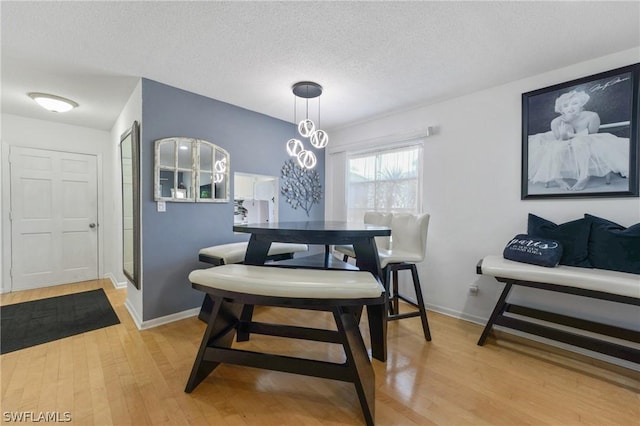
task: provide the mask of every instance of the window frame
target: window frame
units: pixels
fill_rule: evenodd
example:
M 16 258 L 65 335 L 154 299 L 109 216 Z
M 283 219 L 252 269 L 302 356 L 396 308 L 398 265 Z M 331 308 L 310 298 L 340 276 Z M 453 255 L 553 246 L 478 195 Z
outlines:
M 369 147 L 365 149 L 349 150 L 345 151 L 345 178 L 344 182 L 345 188 L 345 217 L 349 220 L 359 221 L 363 220 L 364 211 L 399 212 L 421 213 L 423 201 L 424 151 L 424 140 L 420 138 L 410 140 L 377 146 Z M 360 214 L 353 215 L 352 210 L 360 210 L 350 205 L 352 191 L 353 191 L 351 179 L 351 161 L 356 158 L 376 157 L 376 162 L 380 162 L 379 157 L 385 153 L 395 151 L 400 152 L 413 150 L 417 148 L 417 165 L 416 176 L 410 178 L 390 179 L 386 180 L 387 182 L 402 181 L 415 181 L 416 185 L 416 194 L 415 207 L 411 208 L 395 208 L 391 207 L 384 208 L 377 205 L 375 199 L 373 208 L 369 207 L 365 207 Z M 376 179 L 365 183 L 377 185 L 376 184 L 384 181 Z M 378 166 L 377 164 L 375 173 L 377 176 L 378 170 Z

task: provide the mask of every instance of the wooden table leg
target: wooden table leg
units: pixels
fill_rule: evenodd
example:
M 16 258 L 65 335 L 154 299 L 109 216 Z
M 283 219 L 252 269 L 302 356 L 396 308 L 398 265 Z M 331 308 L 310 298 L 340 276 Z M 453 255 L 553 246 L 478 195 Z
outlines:
M 386 343 L 387 327 L 387 303 L 383 305 L 376 305 L 368 306 L 367 310 L 370 332 L 372 356 L 381 361 L 386 361 L 387 355 Z M 375 243 L 375 239 L 372 237 L 354 241 L 353 245 L 356 256 L 356 265 L 360 270 L 369 271 L 381 281 L 384 279 L 378 256 L 377 248 Z M 388 293 L 385 297 L 388 304 Z
M 271 240 L 258 239 L 255 234 L 252 234 L 249 242 L 245 256 L 244 264 L 253 265 L 264 265 L 265 261 L 266 261 L 271 244 Z M 245 328 L 244 330 L 241 324 L 251 322 L 254 309 L 254 305 L 245 305 L 240 316 L 240 326 L 237 332 L 237 341 L 240 342 L 249 340 L 249 333 Z

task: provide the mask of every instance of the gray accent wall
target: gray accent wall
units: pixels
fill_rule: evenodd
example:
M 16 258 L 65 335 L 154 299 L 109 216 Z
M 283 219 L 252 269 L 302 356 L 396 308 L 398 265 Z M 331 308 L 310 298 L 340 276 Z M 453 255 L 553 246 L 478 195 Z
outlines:
M 156 203 L 153 199 L 154 143 L 156 139 L 171 137 L 186 137 L 204 139 L 226 149 L 230 155 L 230 177 L 235 172 L 280 176 L 282 164 L 291 157 L 286 154 L 285 143 L 295 133 L 293 124 L 261 114 L 147 79 L 142 79 L 141 167 L 141 203 L 143 250 L 143 322 L 198 307 L 202 302 L 203 294 L 192 289 L 187 277 L 190 271 L 208 266 L 198 261 L 198 251 L 204 247 L 248 239 L 248 235 L 233 233 L 233 203 L 188 203 L 166 202 L 166 212 L 157 212 Z M 302 209 L 293 210 L 282 195 L 279 200 L 279 221 L 324 220 L 324 196 L 321 203 L 313 206 L 309 218 Z M 318 162 L 317 168 L 324 190 L 325 151 L 316 151 Z M 233 179 L 231 179 L 231 194 L 233 199 Z

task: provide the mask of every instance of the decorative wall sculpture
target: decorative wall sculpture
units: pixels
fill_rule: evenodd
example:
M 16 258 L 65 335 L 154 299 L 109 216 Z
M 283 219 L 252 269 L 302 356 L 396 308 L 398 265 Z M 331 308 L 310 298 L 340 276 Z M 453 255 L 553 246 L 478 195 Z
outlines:
M 292 160 L 287 160 L 283 166 L 281 171 L 282 185 L 281 192 L 285 197 L 287 202 L 291 205 L 293 209 L 302 208 L 308 216 L 313 205 L 319 203 L 322 197 L 322 188 L 319 175 L 316 170 L 302 168 Z

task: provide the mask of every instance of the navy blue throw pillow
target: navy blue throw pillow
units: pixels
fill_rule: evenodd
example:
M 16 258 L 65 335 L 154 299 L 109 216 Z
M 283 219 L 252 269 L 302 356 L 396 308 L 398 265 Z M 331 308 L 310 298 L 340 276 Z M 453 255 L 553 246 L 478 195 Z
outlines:
M 528 218 L 528 229 L 527 234 L 558 241 L 563 246 L 563 253 L 559 263 L 563 265 L 592 268 L 589 258 L 588 248 L 590 228 L 590 222 L 584 218 L 558 225 L 535 215 L 529 213 Z
M 510 260 L 548 267 L 553 267 L 557 266 L 561 258 L 563 250 L 561 244 L 557 241 L 524 234 L 519 234 L 514 237 L 506 246 L 503 252 L 503 257 Z
M 589 258 L 593 266 L 597 268 L 637 274 L 640 274 L 640 223 L 634 225 L 628 228 L 607 220 L 598 217 L 585 214 L 585 218 L 591 222 L 591 232 L 589 240 Z

